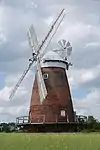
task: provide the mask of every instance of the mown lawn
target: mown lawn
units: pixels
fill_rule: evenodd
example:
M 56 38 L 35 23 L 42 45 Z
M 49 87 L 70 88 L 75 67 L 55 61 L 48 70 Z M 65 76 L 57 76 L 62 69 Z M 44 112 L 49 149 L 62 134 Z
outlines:
M 30 133 L 32 134 L 24 133 L 5 133 L 1 133 L 0 136 L 0 150 L 100 150 L 100 134 L 93 134 L 95 133 L 87 134 L 66 134 L 68 133 L 62 134 L 38 134 Z

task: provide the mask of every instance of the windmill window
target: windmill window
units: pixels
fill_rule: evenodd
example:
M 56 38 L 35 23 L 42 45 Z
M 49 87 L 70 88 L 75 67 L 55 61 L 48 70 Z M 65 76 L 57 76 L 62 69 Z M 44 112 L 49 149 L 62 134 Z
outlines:
M 44 76 L 43 77 L 44 79 L 48 79 L 48 74 L 46 73 L 42 75 Z
M 64 117 L 66 116 L 66 114 L 65 110 L 61 110 L 61 116 Z

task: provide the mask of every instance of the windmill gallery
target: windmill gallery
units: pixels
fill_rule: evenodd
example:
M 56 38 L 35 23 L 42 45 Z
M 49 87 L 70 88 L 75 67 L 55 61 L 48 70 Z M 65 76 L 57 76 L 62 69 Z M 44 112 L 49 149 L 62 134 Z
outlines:
M 15 93 L 25 76 L 28 72 L 33 64 L 36 63 L 37 73 L 36 71 L 32 92 L 30 104 L 29 115 L 16 118 L 16 125 L 22 129 L 22 130 L 32 132 L 58 132 L 73 131 L 77 130 L 77 127 L 82 125 L 86 118 L 83 116 L 77 116 L 75 112 L 74 112 L 71 95 L 66 72 L 72 64 L 68 62 L 68 57 L 69 57 L 72 51 L 72 47 L 70 43 L 71 42 L 66 42 L 66 40 L 61 40 L 58 42 L 60 48 L 55 50 L 47 51 L 47 48 L 56 32 L 65 16 L 65 10 L 63 9 L 60 13 L 57 18 L 52 25 L 48 33 L 40 45 L 39 45 L 34 28 L 31 24 L 31 26 L 28 31 L 28 34 L 29 44 L 32 50 L 32 57 L 29 61 L 29 65 L 23 73 L 20 79 L 12 91 L 10 97 L 8 98 L 12 99 Z

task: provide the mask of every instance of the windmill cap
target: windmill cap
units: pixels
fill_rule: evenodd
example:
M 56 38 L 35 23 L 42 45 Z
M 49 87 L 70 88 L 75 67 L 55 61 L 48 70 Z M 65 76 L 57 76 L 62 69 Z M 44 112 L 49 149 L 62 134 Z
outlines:
M 51 51 L 47 52 L 44 56 L 43 59 L 47 59 L 50 60 L 48 59 L 53 60 L 62 60 L 62 59 L 59 55 L 59 54 L 53 51 Z

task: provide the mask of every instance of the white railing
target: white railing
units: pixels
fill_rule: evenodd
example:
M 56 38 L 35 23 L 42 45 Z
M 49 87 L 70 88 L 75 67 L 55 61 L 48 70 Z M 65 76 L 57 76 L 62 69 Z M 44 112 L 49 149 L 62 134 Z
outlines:
M 45 115 L 37 115 L 39 116 L 35 115 L 37 116 L 34 115 L 34 118 L 29 119 L 29 116 L 25 116 L 17 117 L 16 120 L 16 124 L 21 124 L 34 123 L 56 123 L 61 122 L 60 119 L 59 120 L 58 115 L 54 115 L 56 116 L 54 117 L 52 119 L 51 118 L 49 122 L 48 120 L 49 120 L 48 118 L 46 122 L 46 117 L 49 118 Z M 64 122 L 69 122 L 67 117 L 63 120 L 65 121 L 61 121 Z
M 29 117 L 27 116 L 20 116 L 22 117 L 17 117 L 16 120 L 17 125 L 18 124 L 22 124 L 29 123 Z

